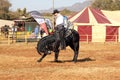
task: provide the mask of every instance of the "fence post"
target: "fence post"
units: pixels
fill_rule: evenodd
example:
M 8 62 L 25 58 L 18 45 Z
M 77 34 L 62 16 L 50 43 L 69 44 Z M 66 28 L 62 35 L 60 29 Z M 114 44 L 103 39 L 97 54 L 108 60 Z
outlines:
M 118 42 L 117 35 L 115 35 L 116 44 Z
M 25 35 L 25 42 L 27 45 L 27 35 Z
M 86 35 L 87 37 L 87 43 L 89 43 L 88 39 L 88 35 Z
M 8 45 L 10 45 L 10 35 L 8 35 Z

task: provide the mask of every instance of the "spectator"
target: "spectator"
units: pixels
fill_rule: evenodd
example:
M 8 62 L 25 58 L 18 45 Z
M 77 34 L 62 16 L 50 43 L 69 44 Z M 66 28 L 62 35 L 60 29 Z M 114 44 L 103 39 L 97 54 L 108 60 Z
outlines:
M 39 25 L 36 25 L 34 32 L 35 32 L 36 38 L 38 37 L 39 33 Z

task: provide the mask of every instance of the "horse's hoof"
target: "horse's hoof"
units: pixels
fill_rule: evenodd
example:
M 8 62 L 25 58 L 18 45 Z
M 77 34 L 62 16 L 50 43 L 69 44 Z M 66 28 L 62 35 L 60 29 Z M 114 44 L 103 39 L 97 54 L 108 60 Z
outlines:
M 37 62 L 41 62 L 41 60 L 37 60 Z
M 76 60 L 71 60 L 75 63 L 78 61 Z
M 75 63 L 77 63 L 77 61 L 72 61 Z
M 58 60 L 56 60 L 53 62 L 62 63 L 62 61 Z
M 55 60 L 54 62 L 59 62 L 59 60 Z
M 74 63 L 77 63 L 77 61 L 74 61 Z

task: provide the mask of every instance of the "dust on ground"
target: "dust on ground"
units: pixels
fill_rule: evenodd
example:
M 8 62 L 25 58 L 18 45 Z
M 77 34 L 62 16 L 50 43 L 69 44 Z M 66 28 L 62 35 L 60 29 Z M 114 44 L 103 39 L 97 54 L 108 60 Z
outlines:
M 29 43 L 27 44 L 20 44 L 2 45 L 0 43 L 0 80 L 120 80 L 120 43 L 80 43 L 80 48 L 79 52 L 78 61 L 77 63 L 72 62 L 73 56 L 73 52 L 68 46 L 66 50 L 64 50 L 60 51 L 59 58 L 62 62 L 60 63 L 53 62 L 54 60 L 54 53 L 51 54 L 44 58 L 42 62 L 38 63 L 37 60 L 41 57 L 37 52 L 35 48 L 36 47 L 36 43 Z

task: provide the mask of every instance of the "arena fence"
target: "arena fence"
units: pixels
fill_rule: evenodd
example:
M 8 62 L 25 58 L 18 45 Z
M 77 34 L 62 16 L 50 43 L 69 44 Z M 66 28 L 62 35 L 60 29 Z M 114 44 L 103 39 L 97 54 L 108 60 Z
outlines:
M 34 38 L 30 37 L 30 34 L 33 32 L 27 32 L 23 31 L 25 32 L 18 32 L 12 33 L 14 32 L 9 32 L 9 35 L 8 33 L 7 37 L 2 33 L 0 31 L 0 44 L 10 44 L 24 42 L 22 43 L 36 42 L 41 38 Z M 80 41 L 82 42 L 86 42 L 87 43 L 92 42 L 91 35 L 80 35 Z M 107 37 L 113 36 L 112 37 L 115 39 L 106 39 L 110 42 L 116 42 L 117 44 L 118 40 L 118 35 L 107 35 Z M 95 38 L 97 39 L 98 38 L 99 40 L 99 37 Z M 104 43 L 106 42 L 105 40 Z M 83 37 L 85 38 L 82 38 Z
M 38 38 L 34 38 L 30 37 L 31 32 L 27 32 L 23 31 L 25 32 L 16 32 L 12 33 L 14 32 L 8 32 L 10 33 L 6 36 L 8 37 L 5 37 L 5 34 L 0 32 L 0 44 L 7 44 L 5 43 L 9 44 L 22 42 L 26 43 L 31 42 L 36 42 L 40 39 Z
M 106 35 L 106 36 L 101 38 L 101 36 L 96 36 L 93 41 L 92 36 L 93 35 L 80 35 L 80 41 L 83 42 L 88 42 L 86 43 L 93 42 L 118 42 L 119 41 L 118 38 L 119 40 L 118 35 Z

